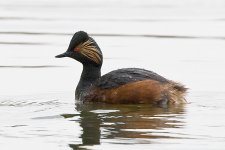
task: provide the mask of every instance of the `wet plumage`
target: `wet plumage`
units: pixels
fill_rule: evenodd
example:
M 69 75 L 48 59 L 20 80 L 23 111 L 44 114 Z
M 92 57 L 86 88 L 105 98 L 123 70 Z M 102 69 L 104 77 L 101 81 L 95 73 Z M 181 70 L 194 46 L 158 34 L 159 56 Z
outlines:
M 145 80 L 149 79 L 150 80 L 154 80 L 163 83 L 169 82 L 167 79 L 151 71 L 145 70 L 146 69 L 134 68 L 123 68 L 125 69 L 120 69 L 112 71 L 104 75 L 100 78 L 97 80 L 95 84 L 100 88 L 104 88 L 105 89 L 110 88 L 114 88 L 128 83 Z
M 125 68 L 112 71 L 102 76 L 101 75 L 101 68 L 103 61 L 103 56 L 101 50 L 95 40 L 89 36 L 86 32 L 80 31 L 75 33 L 66 52 L 57 56 L 57 58 L 64 57 L 70 57 L 82 63 L 83 69 L 80 80 L 76 89 L 75 95 L 76 99 L 80 100 L 84 102 L 92 102 L 115 103 L 131 103 L 136 104 L 140 103 L 157 104 L 164 105 L 169 104 L 186 103 L 185 99 L 186 89 L 183 85 L 173 81 L 167 79 L 161 76 L 156 73 L 144 69 L 136 68 Z

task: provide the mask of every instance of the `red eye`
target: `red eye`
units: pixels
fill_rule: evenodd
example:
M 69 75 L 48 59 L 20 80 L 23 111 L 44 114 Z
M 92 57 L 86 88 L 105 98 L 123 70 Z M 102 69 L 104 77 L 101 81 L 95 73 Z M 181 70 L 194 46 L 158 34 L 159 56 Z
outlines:
M 80 48 L 78 47 L 77 47 L 73 50 L 76 52 L 80 52 Z

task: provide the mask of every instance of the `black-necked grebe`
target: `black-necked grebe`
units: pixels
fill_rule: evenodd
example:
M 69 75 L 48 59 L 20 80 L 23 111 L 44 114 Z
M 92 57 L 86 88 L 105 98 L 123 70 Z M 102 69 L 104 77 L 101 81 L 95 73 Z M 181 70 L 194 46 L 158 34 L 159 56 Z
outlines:
M 127 68 L 115 70 L 101 76 L 101 68 L 103 61 L 103 56 L 101 51 L 98 45 L 93 38 L 83 31 L 80 31 L 75 33 L 69 45 L 68 50 L 64 53 L 56 56 L 56 58 L 66 57 L 70 57 L 82 63 L 83 65 L 83 69 L 79 83 L 76 89 L 75 95 L 76 99 L 80 100 L 84 102 L 92 102 L 115 103 L 122 103 L 127 104 L 131 103 L 135 104 L 148 104 L 168 104 L 186 103 L 184 96 L 185 96 L 187 89 L 182 85 L 173 81 L 167 79 L 151 71 L 146 70 L 137 68 Z

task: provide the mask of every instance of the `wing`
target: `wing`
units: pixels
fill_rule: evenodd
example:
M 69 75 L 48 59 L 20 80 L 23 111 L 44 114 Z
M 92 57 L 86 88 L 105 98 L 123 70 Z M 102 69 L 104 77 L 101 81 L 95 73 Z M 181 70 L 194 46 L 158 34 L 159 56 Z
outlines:
M 104 75 L 99 79 L 96 81 L 95 86 L 105 89 L 110 88 L 118 87 L 118 86 L 133 82 L 138 81 L 140 81 L 148 79 L 155 80 L 164 83 L 168 83 L 169 81 L 165 78 L 151 71 L 145 70 L 146 69 L 132 68 L 123 68 L 125 69 L 120 69 L 112 71 Z

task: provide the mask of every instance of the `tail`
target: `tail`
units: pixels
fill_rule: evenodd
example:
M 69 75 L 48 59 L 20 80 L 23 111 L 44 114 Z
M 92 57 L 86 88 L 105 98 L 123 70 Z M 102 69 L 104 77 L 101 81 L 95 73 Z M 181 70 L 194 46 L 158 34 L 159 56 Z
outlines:
M 187 93 L 188 88 L 187 88 L 183 85 L 179 83 L 173 81 L 170 81 L 169 85 L 168 83 L 168 89 L 169 87 L 168 91 L 169 103 L 176 104 L 182 104 L 187 103 L 187 102 L 185 98 L 185 97 Z

